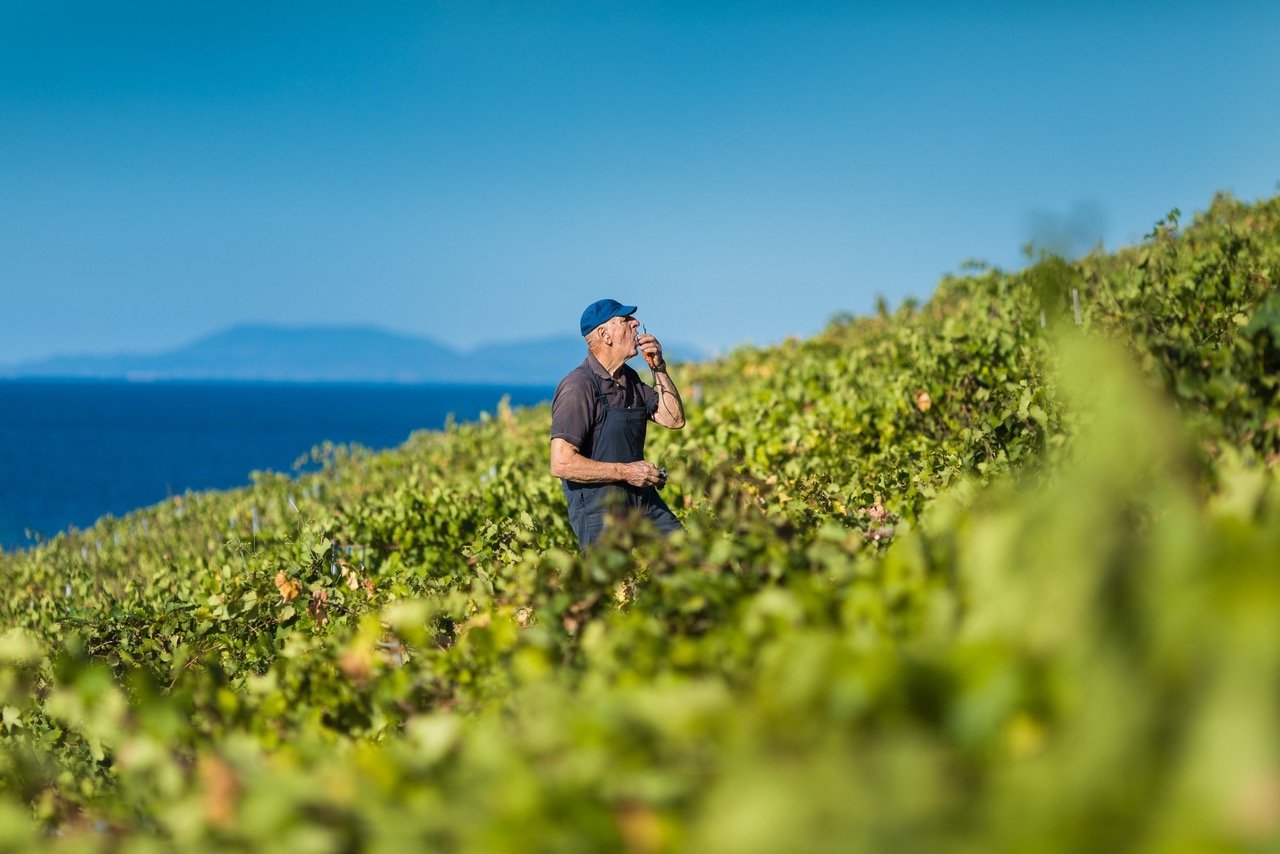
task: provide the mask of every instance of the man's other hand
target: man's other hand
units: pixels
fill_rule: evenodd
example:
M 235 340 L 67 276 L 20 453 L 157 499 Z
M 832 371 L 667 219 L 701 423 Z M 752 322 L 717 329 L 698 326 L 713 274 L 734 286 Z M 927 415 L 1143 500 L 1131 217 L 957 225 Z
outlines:
M 660 484 L 663 480 L 658 468 L 647 461 L 640 461 L 620 464 L 622 477 L 625 482 L 636 487 L 654 486 Z

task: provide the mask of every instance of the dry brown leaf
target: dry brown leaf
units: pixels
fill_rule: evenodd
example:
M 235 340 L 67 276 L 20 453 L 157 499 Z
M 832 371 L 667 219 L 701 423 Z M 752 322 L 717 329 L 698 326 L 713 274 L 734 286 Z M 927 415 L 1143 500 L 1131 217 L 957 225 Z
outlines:
M 1280 778 L 1273 769 L 1246 777 L 1235 784 L 1235 796 L 1229 807 L 1230 813 L 1228 818 L 1233 830 L 1246 839 L 1259 842 L 1274 838 L 1280 826 Z
M 373 663 L 371 651 L 360 647 L 355 646 L 345 649 L 339 656 L 339 669 L 349 679 L 359 684 L 367 682 L 372 675 Z
M 228 827 L 233 825 L 241 787 L 233 769 L 217 755 L 205 754 L 198 758 L 197 771 L 203 790 L 202 805 L 206 820 L 212 825 L 218 827 Z
M 326 605 L 328 596 L 327 591 L 323 588 L 317 588 L 313 593 L 308 608 L 309 612 L 318 625 L 324 626 L 327 622 L 327 616 Z
M 869 507 L 858 509 L 858 515 L 869 519 L 872 523 L 879 524 L 883 523 L 890 518 L 890 514 L 882 503 L 877 502 Z
M 664 850 L 664 835 L 660 818 L 652 809 L 642 804 L 626 803 L 621 806 L 615 814 L 615 819 L 619 832 L 622 837 L 626 851 L 640 853 Z
M 290 602 L 298 596 L 300 589 L 300 583 L 291 579 L 285 574 L 284 570 L 280 570 L 275 577 L 274 583 L 280 593 L 284 602 Z

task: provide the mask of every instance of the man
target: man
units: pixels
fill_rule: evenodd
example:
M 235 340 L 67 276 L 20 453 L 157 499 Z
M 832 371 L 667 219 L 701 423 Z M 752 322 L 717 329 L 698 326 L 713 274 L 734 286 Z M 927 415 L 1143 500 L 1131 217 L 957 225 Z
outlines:
M 571 525 L 583 549 L 599 539 L 608 516 L 631 511 L 647 517 L 665 535 L 682 527 L 656 490 L 665 482 L 665 474 L 644 458 L 644 444 L 649 420 L 669 429 L 680 429 L 685 423 L 681 397 L 667 371 L 660 343 L 650 334 L 638 334 L 639 323 L 633 316 L 638 308 L 604 298 L 585 308 L 579 327 L 589 350 L 586 359 L 560 382 L 552 402 L 551 474 L 562 479 Z M 625 362 L 641 351 L 653 371 L 653 387 L 647 386 Z

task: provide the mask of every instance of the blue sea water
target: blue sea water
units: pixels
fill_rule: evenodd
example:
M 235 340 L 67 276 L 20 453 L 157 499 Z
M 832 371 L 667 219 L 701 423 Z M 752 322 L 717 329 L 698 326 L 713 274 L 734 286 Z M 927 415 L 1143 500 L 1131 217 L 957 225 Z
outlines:
M 232 488 L 248 484 L 252 470 L 291 472 L 295 461 L 326 440 L 380 449 L 400 445 L 413 430 L 441 428 L 451 413 L 461 422 L 495 410 L 502 395 L 509 394 L 513 406 L 531 405 L 550 399 L 553 388 L 453 385 L 275 384 L 0 381 L 0 547 L 10 550 L 31 545 L 35 534 L 46 537 L 72 526 L 84 528 L 105 514 L 119 515 L 189 490 Z

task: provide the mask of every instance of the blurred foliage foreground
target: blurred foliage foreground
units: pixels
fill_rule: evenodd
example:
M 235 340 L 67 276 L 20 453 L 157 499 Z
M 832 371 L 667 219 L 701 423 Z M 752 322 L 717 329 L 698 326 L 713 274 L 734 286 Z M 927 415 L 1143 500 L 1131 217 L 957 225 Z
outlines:
M 943 281 L 929 303 L 834 321 L 823 335 L 676 371 L 691 403 L 688 428 L 652 437 L 650 454 L 672 471 L 667 493 L 688 531 L 666 541 L 628 523 L 615 526 L 602 549 L 576 554 L 556 482 L 547 473 L 548 408 L 498 412 L 479 423 L 418 435 L 391 453 L 321 447 L 318 470 L 292 478 L 260 473 L 246 490 L 188 495 L 0 558 L 8 593 L 0 605 L 0 845 L 128 849 L 789 851 L 919 848 L 1022 849 L 1265 847 L 1280 845 L 1280 409 L 1280 199 L 1247 205 L 1222 196 L 1184 228 L 1173 212 L 1139 246 L 1069 262 L 1047 256 L 1018 274 L 983 268 Z

